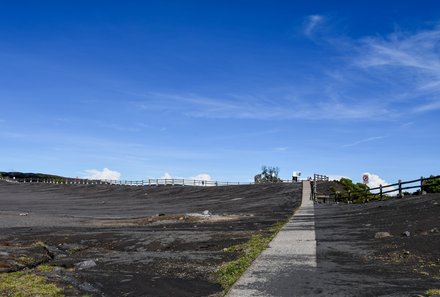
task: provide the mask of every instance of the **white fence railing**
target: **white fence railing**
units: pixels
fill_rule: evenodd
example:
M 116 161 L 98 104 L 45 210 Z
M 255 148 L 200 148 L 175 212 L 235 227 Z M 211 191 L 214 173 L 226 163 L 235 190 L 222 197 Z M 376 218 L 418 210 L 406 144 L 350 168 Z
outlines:
M 253 182 L 227 182 L 221 181 L 201 180 L 179 179 L 150 179 L 137 181 L 121 180 L 97 180 L 70 178 L 57 178 L 53 179 L 35 178 L 10 178 L 0 177 L 0 179 L 10 182 L 29 183 L 65 184 L 72 184 L 95 185 L 108 185 L 131 186 L 203 186 L 221 186 L 244 185 L 256 184 Z M 283 180 L 282 183 L 291 183 L 297 181 L 287 180 Z

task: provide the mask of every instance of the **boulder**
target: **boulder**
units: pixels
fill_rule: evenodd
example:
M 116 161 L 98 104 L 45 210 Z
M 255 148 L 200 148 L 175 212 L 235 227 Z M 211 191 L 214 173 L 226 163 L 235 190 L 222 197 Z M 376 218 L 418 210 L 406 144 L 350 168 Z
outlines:
M 388 232 L 376 232 L 374 238 L 379 239 L 384 238 L 391 237 L 391 234 Z
M 87 269 L 94 267 L 97 265 L 95 261 L 91 260 L 87 260 L 75 264 L 76 269 L 80 270 Z
M 402 236 L 406 237 L 410 237 L 410 235 L 411 235 L 409 231 L 406 231 L 402 233 Z

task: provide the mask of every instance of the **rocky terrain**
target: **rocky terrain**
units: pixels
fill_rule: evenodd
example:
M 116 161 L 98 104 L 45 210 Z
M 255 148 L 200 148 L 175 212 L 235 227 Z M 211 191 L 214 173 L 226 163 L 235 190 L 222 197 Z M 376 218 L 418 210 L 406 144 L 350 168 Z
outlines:
M 323 296 L 403 296 L 411 297 L 419 296 L 428 296 L 427 292 L 440 289 L 440 194 L 429 194 L 420 196 L 406 196 L 402 198 L 392 198 L 386 201 L 373 201 L 368 203 L 352 204 L 315 204 L 315 222 L 316 232 L 318 269 L 312 277 L 316 280 L 309 290 L 313 290 Z
M 224 263 L 235 259 L 244 251 L 238 249 L 231 253 L 226 248 L 245 242 L 256 234 L 267 235 L 274 224 L 290 217 L 299 204 L 301 193 L 301 184 L 271 184 L 219 187 L 195 187 L 163 186 L 141 187 L 97 185 L 19 184 L 0 182 L 0 295 L 8 296 L 9 290 L 4 284 L 15 284 L 19 288 L 24 283 L 36 284 L 36 290 L 52 290 L 44 296 L 222 296 L 222 289 L 216 278 L 216 271 Z M 315 204 L 315 220 L 318 266 L 316 270 L 301 273 L 295 281 L 296 288 L 306 296 L 429 296 L 428 292 L 440 292 L 440 193 L 355 204 Z M 330 182 L 321 184 L 320 193 L 326 193 L 336 186 Z M 46 286 L 40 288 L 37 284 L 44 280 Z
M 299 204 L 301 196 L 301 184 L 286 184 L 213 187 L 185 187 L 161 186 L 141 187 L 98 185 L 73 185 L 8 183 L 0 181 L 0 276 L 4 284 L 14 282 L 23 283 L 26 277 L 33 276 L 32 281 L 44 279 L 47 284 L 54 284 L 52 296 L 220 296 L 223 288 L 216 282 L 215 273 L 222 263 L 238 258 L 239 252 L 231 253 L 226 248 L 247 241 L 252 235 L 268 233 L 273 224 L 290 217 Z M 0 295 L 7 295 L 9 289 L 0 285 Z

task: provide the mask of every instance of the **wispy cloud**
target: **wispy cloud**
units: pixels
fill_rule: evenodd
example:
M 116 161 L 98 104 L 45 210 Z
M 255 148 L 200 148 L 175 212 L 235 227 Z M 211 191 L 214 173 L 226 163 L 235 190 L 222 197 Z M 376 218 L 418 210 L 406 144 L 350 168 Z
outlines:
M 414 112 L 428 112 L 438 110 L 440 110 L 440 100 L 438 101 L 436 101 L 421 105 L 418 106 L 414 108 Z
M 410 122 L 406 122 L 401 125 L 400 124 L 400 128 L 407 128 L 412 126 L 416 123 L 413 121 L 408 121 Z
M 408 33 L 396 32 L 385 37 L 365 38 L 360 41 L 359 54 L 354 64 L 370 74 L 376 75 L 376 81 L 385 81 L 392 86 L 389 101 L 402 103 L 406 103 L 409 107 L 406 111 L 407 113 L 416 112 L 430 112 L 440 109 L 440 49 L 438 45 L 440 41 L 440 26 L 433 28 L 434 29 Z
M 355 142 L 343 145 L 342 148 L 350 147 L 359 145 L 365 143 L 371 142 L 377 140 L 385 138 L 381 136 L 376 136 L 378 137 L 371 137 L 363 139 L 360 140 Z
M 358 39 L 340 38 L 321 38 L 327 41 L 326 47 L 332 47 L 337 57 L 333 57 L 334 62 L 319 66 L 314 74 L 316 78 L 307 83 L 292 82 L 291 85 L 272 86 L 257 91 L 243 90 L 233 93 L 200 94 L 196 93 L 163 93 L 155 92 L 145 93 L 142 100 L 135 102 L 137 108 L 148 112 L 159 111 L 163 113 L 174 113 L 193 118 L 266 120 L 348 120 L 387 121 L 419 113 L 433 112 L 440 109 L 440 49 L 437 45 L 440 40 L 440 26 L 429 30 L 407 33 L 393 33 L 387 36 L 377 37 L 366 37 Z M 312 34 L 326 20 L 322 15 L 312 15 L 307 18 L 303 34 Z
M 306 36 L 311 37 L 315 31 L 318 26 L 323 23 L 324 19 L 324 17 L 320 15 L 311 15 L 306 18 L 306 19 L 303 32 Z
M 29 135 L 22 133 L 18 133 L 14 132 L 2 131 L 4 132 L 0 132 L 0 137 L 3 138 L 20 139 L 25 139 L 29 137 Z
M 322 119 L 336 120 L 357 119 L 368 119 L 372 120 L 381 116 L 387 115 L 390 113 L 385 107 L 378 111 L 376 105 L 371 105 L 367 102 L 357 102 L 347 103 L 338 98 L 333 98 L 331 94 L 322 93 L 318 95 L 312 91 L 310 94 L 305 95 L 304 99 L 295 101 L 276 98 L 272 98 L 272 95 L 264 96 L 248 95 L 243 98 L 227 94 L 222 97 L 217 98 L 188 93 L 184 94 L 151 93 L 148 101 L 136 102 L 135 106 L 140 109 L 148 111 L 176 112 L 186 116 L 196 118 L 229 119 L 272 120 L 280 120 L 303 119 L 311 120 Z M 311 100 L 313 96 L 318 96 L 322 98 L 321 100 Z
M 113 130 L 119 132 L 128 132 L 126 133 L 135 132 L 139 132 L 140 130 L 141 129 L 131 126 L 114 123 L 100 121 L 96 121 L 96 126 L 107 129 Z

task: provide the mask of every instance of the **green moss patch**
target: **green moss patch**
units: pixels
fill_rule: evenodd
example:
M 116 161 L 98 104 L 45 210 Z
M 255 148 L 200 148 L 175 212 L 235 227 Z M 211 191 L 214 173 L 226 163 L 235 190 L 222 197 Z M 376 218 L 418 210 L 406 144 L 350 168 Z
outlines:
M 219 268 L 216 274 L 217 282 L 221 284 L 224 289 L 224 293 L 226 294 L 232 286 L 248 268 L 255 259 L 260 255 L 262 251 L 266 249 L 271 241 L 288 220 L 284 221 L 281 221 L 272 226 L 270 230 L 270 235 L 254 235 L 246 242 L 238 245 L 232 246 L 227 249 L 228 252 L 240 252 L 241 254 L 238 259 L 225 263 Z
M 438 288 L 434 289 L 430 289 L 425 292 L 426 295 L 431 296 L 440 296 L 440 289 Z
M 25 266 L 33 264 L 35 261 L 35 259 L 29 256 L 20 256 L 17 260 L 20 264 L 27 265 Z
M 13 272 L 11 273 L 0 273 L 0 296 L 11 297 L 31 297 L 35 296 L 60 297 L 64 296 L 63 293 L 63 289 L 58 287 L 56 284 L 49 283 L 49 282 L 45 277 L 29 273 L 23 272 Z
M 41 264 L 43 265 L 39 265 L 36 269 L 41 272 L 48 273 L 53 272 L 55 270 L 55 266 L 48 265 L 46 264 Z

